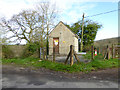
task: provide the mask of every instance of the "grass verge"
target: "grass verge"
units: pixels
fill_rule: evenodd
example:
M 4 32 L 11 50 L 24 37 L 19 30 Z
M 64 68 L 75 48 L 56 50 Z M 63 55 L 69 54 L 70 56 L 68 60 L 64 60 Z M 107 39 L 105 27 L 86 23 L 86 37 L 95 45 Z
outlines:
M 19 65 L 25 67 L 30 67 L 39 68 L 43 67 L 49 69 L 57 71 L 67 72 L 71 73 L 76 72 L 83 72 L 87 73 L 94 70 L 103 69 L 107 68 L 118 67 L 118 61 L 119 61 L 118 59 L 102 60 L 97 60 L 97 59 L 91 62 L 87 63 L 79 62 L 81 63 L 76 63 L 72 66 L 68 65 L 69 64 L 65 65 L 61 63 L 54 62 L 43 60 L 44 61 L 39 61 L 39 59 L 37 58 L 26 58 L 24 59 L 2 59 L 2 64 L 12 64 Z

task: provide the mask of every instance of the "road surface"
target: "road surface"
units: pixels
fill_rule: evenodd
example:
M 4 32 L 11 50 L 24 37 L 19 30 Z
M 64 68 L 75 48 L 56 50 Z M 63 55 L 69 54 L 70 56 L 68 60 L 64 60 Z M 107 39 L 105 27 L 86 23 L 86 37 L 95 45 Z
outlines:
M 104 79 L 100 79 L 96 76 L 95 75 L 93 76 L 82 78 L 77 78 L 73 76 L 71 77 L 59 74 L 57 74 L 53 72 L 49 71 L 51 72 L 42 71 L 42 68 L 41 71 L 25 69 L 26 68 L 17 67 L 9 65 L 3 65 L 3 69 L 1 70 L 3 70 L 2 77 L 2 88 L 118 88 L 118 83 L 115 81 L 110 81 L 105 79 L 104 81 Z

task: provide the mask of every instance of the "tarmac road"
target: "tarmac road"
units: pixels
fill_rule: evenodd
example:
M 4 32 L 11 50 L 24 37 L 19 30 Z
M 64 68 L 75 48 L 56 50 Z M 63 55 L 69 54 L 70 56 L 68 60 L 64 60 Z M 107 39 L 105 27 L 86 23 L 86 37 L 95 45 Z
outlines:
M 1 87 L 6 88 L 118 88 L 118 84 L 113 82 L 107 81 L 102 81 L 94 80 L 88 81 L 90 80 L 82 81 L 83 80 L 76 81 L 78 80 L 74 81 L 73 79 L 73 81 L 66 78 L 62 77 L 47 75 L 23 75 L 13 74 L 15 75 L 11 74 L 3 74 L 2 84 L 3 86 Z
M 7 65 L 3 66 L 2 81 L 2 88 L 118 88 L 118 83 L 116 82 L 105 80 L 99 80 L 95 79 L 98 77 L 91 77 L 91 79 L 78 79 L 74 77 L 71 78 L 62 76 L 57 74 L 55 74 L 51 72 L 41 72 L 40 70 L 38 74 L 37 72 L 33 70 L 34 71 L 29 71 L 27 70 L 26 72 L 25 68 L 16 67 L 10 66 L 5 66 Z

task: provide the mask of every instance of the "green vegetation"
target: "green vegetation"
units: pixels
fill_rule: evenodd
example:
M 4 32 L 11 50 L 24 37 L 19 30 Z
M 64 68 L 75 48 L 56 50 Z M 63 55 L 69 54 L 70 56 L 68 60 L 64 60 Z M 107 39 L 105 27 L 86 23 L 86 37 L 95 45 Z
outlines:
M 53 62 L 45 60 L 41 61 L 37 58 L 27 58 L 23 59 L 3 59 L 2 62 L 4 64 L 12 64 L 10 63 L 17 65 L 19 65 L 25 67 L 33 67 L 37 69 L 37 68 L 41 68 L 41 67 L 57 71 L 68 72 L 70 73 L 75 72 L 83 72 L 87 73 L 93 70 L 102 69 L 116 67 L 118 67 L 118 59 L 102 60 L 97 60 L 97 59 L 91 62 L 87 63 L 82 62 L 78 63 L 76 63 L 72 66 L 68 65 L 70 64 L 65 65 L 62 63 Z
M 38 42 L 34 42 L 36 43 L 28 43 L 26 44 L 26 48 L 23 53 L 22 57 L 25 58 L 29 57 L 35 54 L 36 51 L 38 51 L 37 54 L 39 51 L 40 46 Z
M 7 59 L 17 58 L 21 58 L 22 60 L 22 58 L 33 57 L 38 58 L 40 54 L 39 55 L 40 50 L 39 52 L 41 45 L 40 47 L 39 43 L 35 42 L 36 43 L 28 43 L 25 45 L 2 45 L 2 53 L 1 51 L 2 55 L 2 58 Z
M 98 30 L 102 27 L 102 25 L 94 21 L 90 20 L 85 20 L 84 23 L 84 30 L 83 34 L 84 32 L 83 39 L 83 44 L 84 48 L 83 46 L 83 51 L 89 51 L 91 44 L 93 44 Z M 71 25 L 71 26 L 66 24 L 66 26 L 72 30 L 73 32 L 79 36 L 79 38 L 81 38 L 82 32 L 82 20 L 80 20 L 76 22 Z
M 105 57 L 101 54 L 97 54 L 97 56 L 94 56 L 94 59 L 97 60 L 103 60 L 104 58 Z M 83 55 L 85 59 L 86 59 L 90 60 L 91 58 L 91 52 L 88 52 L 84 55 Z
M 91 52 L 87 52 L 84 56 L 83 54 L 84 59 L 86 59 L 90 60 L 91 58 Z
M 13 51 L 8 47 L 10 46 L 4 45 L 2 45 L 2 58 L 7 58 L 5 59 L 12 58 L 13 58 L 13 54 L 14 56 Z

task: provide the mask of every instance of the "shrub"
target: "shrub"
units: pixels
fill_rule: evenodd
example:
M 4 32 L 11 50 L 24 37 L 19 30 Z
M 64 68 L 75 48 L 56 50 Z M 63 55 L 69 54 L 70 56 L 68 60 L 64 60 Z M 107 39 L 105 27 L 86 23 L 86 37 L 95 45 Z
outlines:
M 32 56 L 34 53 L 35 55 L 35 53 L 40 47 L 41 46 L 37 43 L 30 43 L 26 45 L 26 48 L 24 52 L 23 53 L 22 57 L 24 58 Z
M 3 45 L 2 48 L 2 58 L 7 58 L 5 59 L 11 58 L 15 57 L 14 56 L 13 52 L 9 47 L 8 45 Z

